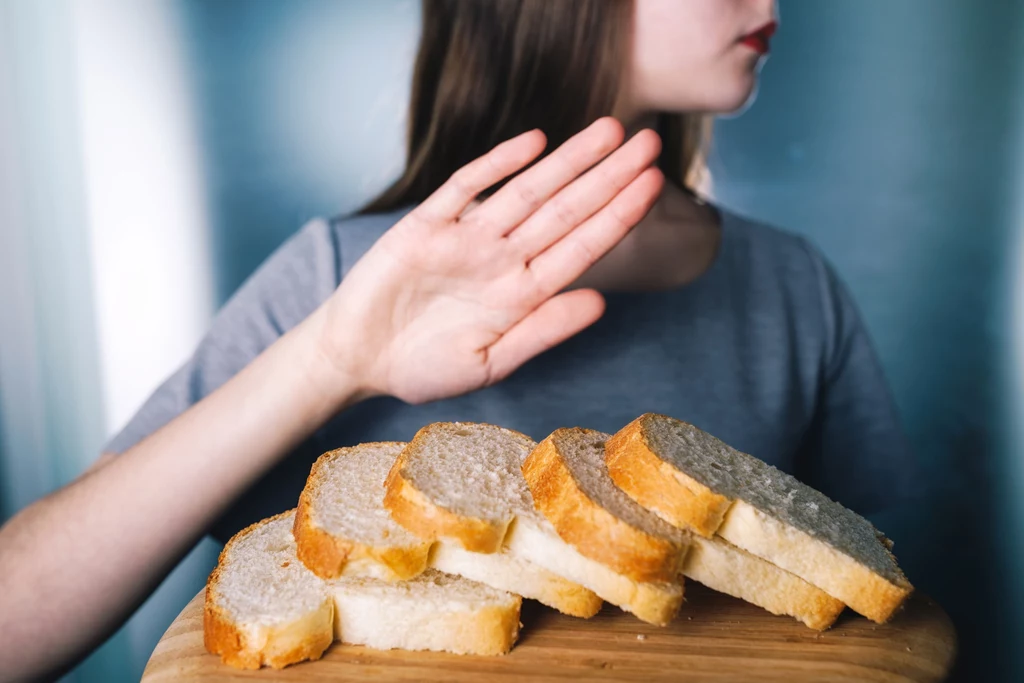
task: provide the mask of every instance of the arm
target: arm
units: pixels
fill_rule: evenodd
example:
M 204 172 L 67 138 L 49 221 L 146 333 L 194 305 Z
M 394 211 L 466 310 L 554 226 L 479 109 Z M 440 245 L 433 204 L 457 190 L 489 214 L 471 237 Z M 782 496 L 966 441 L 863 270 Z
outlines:
M 2 679 L 74 659 L 106 639 L 136 608 L 228 504 L 282 455 L 331 415 L 359 398 L 355 384 L 318 366 L 322 358 L 312 344 L 323 314 L 317 313 L 283 337 L 224 386 L 134 448 L 18 514 L 0 532 L 0 631 L 6 635 L 0 645 L 0 660 L 5 662 Z M 333 377 L 330 388 L 322 379 Z
M 619 124 L 602 119 L 477 206 L 472 203 L 481 192 L 532 162 L 544 148 L 544 137 L 535 131 L 503 144 L 465 168 L 393 228 L 357 264 L 327 302 L 219 388 L 141 442 L 64 489 L 22 511 L 0 531 L 0 679 L 21 679 L 64 669 L 117 628 L 232 501 L 285 454 L 337 412 L 368 396 L 386 394 L 417 403 L 471 391 L 503 379 L 522 363 L 595 322 L 604 309 L 600 295 L 587 289 L 560 293 L 629 231 L 646 213 L 660 192 L 661 175 L 650 167 L 661 149 L 656 135 L 641 133 L 619 148 L 624 134 Z

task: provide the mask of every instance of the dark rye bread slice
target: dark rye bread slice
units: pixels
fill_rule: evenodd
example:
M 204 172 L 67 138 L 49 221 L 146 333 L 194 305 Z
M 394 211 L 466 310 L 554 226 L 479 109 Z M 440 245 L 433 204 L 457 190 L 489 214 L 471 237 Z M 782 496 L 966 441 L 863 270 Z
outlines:
M 887 621 L 913 590 L 890 551 L 891 543 L 867 520 L 792 477 L 758 459 L 738 451 L 687 423 L 662 415 L 646 414 L 633 421 L 608 441 L 606 453 L 608 469 L 615 482 L 634 499 L 676 526 L 692 528 L 705 537 L 713 534 L 800 577 L 878 623 Z

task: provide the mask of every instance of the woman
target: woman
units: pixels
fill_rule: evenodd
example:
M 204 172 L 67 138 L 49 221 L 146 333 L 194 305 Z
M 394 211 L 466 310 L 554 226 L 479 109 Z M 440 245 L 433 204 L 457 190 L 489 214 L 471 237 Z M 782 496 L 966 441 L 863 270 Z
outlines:
M 225 539 L 248 522 L 293 506 L 313 458 L 331 448 L 363 441 L 409 439 L 420 425 L 439 420 L 488 421 L 541 438 L 557 427 L 579 425 L 612 432 L 646 410 L 667 413 L 693 422 L 735 446 L 787 469 L 864 514 L 880 508 L 883 480 L 889 493 L 911 489 L 913 473 L 877 361 L 851 300 L 821 257 L 805 241 L 750 222 L 699 200 L 686 184 L 699 170 L 706 114 L 734 111 L 749 99 L 773 28 L 773 0 L 489 0 L 425 0 L 423 36 L 414 78 L 407 168 L 399 181 L 355 218 L 310 224 L 279 249 L 226 305 L 192 359 L 157 391 L 84 478 L 22 512 L 0 532 L 0 626 L 5 675 L 26 676 L 67 666 L 117 627 L 204 532 Z

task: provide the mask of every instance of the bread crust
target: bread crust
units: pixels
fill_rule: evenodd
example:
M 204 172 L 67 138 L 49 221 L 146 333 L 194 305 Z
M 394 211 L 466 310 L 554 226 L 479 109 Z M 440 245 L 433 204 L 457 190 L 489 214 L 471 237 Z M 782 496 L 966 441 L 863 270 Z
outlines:
M 615 434 L 606 443 L 606 464 L 613 481 L 637 502 L 674 526 L 694 531 L 702 536 L 710 538 L 721 524 L 732 502 L 729 498 L 719 494 L 688 476 L 661 459 L 650 447 L 644 433 L 644 423 L 652 416 L 648 414 L 639 417 Z
M 913 586 L 903 577 L 902 585 L 891 583 L 859 562 L 822 541 L 813 538 L 803 532 L 786 526 L 742 501 L 737 501 L 720 531 L 726 540 L 804 579 L 835 597 L 860 614 L 880 624 L 889 621 L 913 590 Z
M 510 593 L 536 600 L 565 614 L 582 618 L 590 618 L 600 611 L 603 600 L 592 591 L 550 570 L 522 558 L 507 550 L 497 553 L 473 553 L 465 551 L 453 544 L 441 542 L 433 545 L 430 558 L 430 566 L 446 573 L 456 574 Z
M 660 458 L 649 445 L 645 432 L 651 421 L 672 418 L 650 413 L 637 418 L 606 442 L 606 460 L 610 474 L 617 485 L 639 503 L 675 526 L 694 530 L 702 536 L 720 535 L 731 543 L 799 577 L 872 620 L 882 624 L 889 619 L 912 591 L 912 587 L 901 574 L 902 581 L 894 584 L 840 551 L 755 509 L 743 501 L 717 494 Z M 824 601 L 820 617 L 808 617 L 816 624 L 822 624 L 828 619 L 835 606 Z M 808 572 L 811 556 L 819 566 Z
M 314 463 L 306 484 L 300 495 L 293 526 L 293 535 L 296 542 L 298 558 L 315 574 L 324 579 L 335 579 L 345 574 L 346 566 L 353 562 L 368 560 L 378 563 L 391 573 L 390 580 L 407 580 L 419 574 L 426 568 L 431 545 L 429 541 L 410 546 L 375 546 L 360 543 L 328 533 L 314 522 L 313 498 L 324 477 L 323 468 L 339 452 L 335 450 L 324 454 Z M 368 445 L 400 445 L 396 444 L 363 444 Z
M 556 442 L 563 438 L 570 440 L 586 435 L 587 429 L 558 429 L 538 445 L 523 463 L 523 473 L 534 499 L 535 506 L 552 524 L 561 538 L 584 555 L 635 581 L 643 583 L 676 583 L 688 547 L 648 533 L 626 523 L 589 498 L 579 485 L 564 461 Z
M 204 603 L 204 647 L 212 654 L 219 655 L 225 664 L 239 669 L 258 669 L 265 665 L 277 669 L 303 661 L 319 659 L 333 641 L 333 600 L 325 595 L 323 604 L 317 612 L 278 627 L 262 629 L 259 638 L 251 638 L 218 604 L 218 588 L 221 577 L 221 569 L 235 543 L 257 528 L 291 514 L 290 510 L 246 527 L 231 538 L 220 553 L 218 564 L 208 578 Z M 282 651 L 278 649 L 283 642 L 295 643 Z
M 455 539 L 466 549 L 474 552 L 493 553 L 500 550 L 511 520 L 489 521 L 453 512 L 432 502 L 406 478 L 403 470 L 409 458 L 431 434 L 436 425 L 430 425 L 420 430 L 397 458 L 385 481 L 384 507 L 388 510 L 394 520 L 416 535 L 428 541 L 434 541 L 442 538 Z
M 845 607 L 844 603 L 804 580 L 778 567 L 719 538 L 708 540 L 698 539 L 689 553 L 684 572 L 686 576 L 716 590 L 752 603 L 776 615 L 792 616 L 812 629 L 824 630 L 830 627 Z

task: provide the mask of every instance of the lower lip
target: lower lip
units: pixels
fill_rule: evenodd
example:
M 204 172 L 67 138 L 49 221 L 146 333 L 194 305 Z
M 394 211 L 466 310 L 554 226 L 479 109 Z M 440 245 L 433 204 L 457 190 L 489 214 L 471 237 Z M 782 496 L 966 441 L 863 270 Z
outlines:
M 760 54 L 765 55 L 770 52 L 769 40 L 760 34 L 756 34 L 746 37 L 740 42 Z

